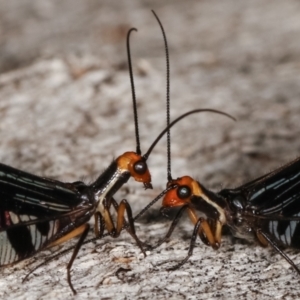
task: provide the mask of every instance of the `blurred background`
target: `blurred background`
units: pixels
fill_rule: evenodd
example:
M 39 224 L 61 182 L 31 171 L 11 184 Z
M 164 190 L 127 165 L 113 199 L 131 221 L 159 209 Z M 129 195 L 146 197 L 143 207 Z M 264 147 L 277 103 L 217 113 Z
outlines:
M 235 187 L 272 170 L 299 156 L 300 142 L 297 138 L 300 133 L 299 117 L 300 111 L 300 2 L 293 0 L 263 0 L 241 1 L 236 0 L 144 1 L 67 0 L 63 1 L 11 0 L 0 0 L 0 162 L 43 176 L 54 177 L 63 181 L 83 180 L 90 182 L 121 152 L 135 149 L 135 141 L 125 43 L 127 30 L 135 26 L 139 31 L 132 34 L 131 45 L 138 103 L 142 148 L 144 152 L 165 125 L 165 58 L 162 35 L 150 9 L 155 10 L 164 26 L 168 38 L 171 64 L 171 114 L 173 118 L 186 111 L 196 108 L 210 108 L 222 110 L 235 116 L 237 123 L 217 115 L 203 114 L 186 119 L 172 129 L 172 158 L 173 178 L 187 174 L 194 176 L 215 192 L 224 187 Z M 286 281 L 297 282 L 298 278 L 285 264 L 286 274 L 279 276 L 281 270 L 271 273 L 267 257 L 274 254 L 270 249 L 262 250 L 256 246 L 233 244 L 225 239 L 224 244 L 217 254 L 211 255 L 211 250 L 199 243 L 194 255 L 195 263 L 187 264 L 178 278 L 174 274 L 153 272 L 151 268 L 158 258 L 154 254 L 130 267 L 135 271 L 120 283 L 113 275 L 109 276 L 112 269 L 111 254 L 119 248 L 110 240 L 112 246 L 93 259 L 103 259 L 101 273 L 97 278 L 109 278 L 109 283 L 91 284 L 96 295 L 147 297 L 156 290 L 161 297 L 201 295 L 207 299 L 217 297 L 238 297 L 246 299 L 276 295 L 297 295 L 298 291 L 286 288 Z M 143 191 L 138 183 L 132 182 L 121 191 L 120 197 L 128 197 L 136 213 L 163 189 L 166 176 L 166 141 L 158 144 L 149 160 L 154 186 L 154 191 Z M 50 284 L 47 291 L 41 292 L 47 277 L 44 273 L 19 288 L 23 270 L 16 274 L 8 271 L 12 277 L 4 276 L 0 288 L 0 295 L 8 297 L 7 286 L 18 285 L 16 297 L 24 298 L 24 290 L 30 285 L 37 298 L 54 296 Z M 182 227 L 163 257 L 167 260 L 177 248 L 176 257 L 183 257 L 191 234 L 191 227 Z M 78 284 L 84 285 L 84 274 L 98 274 L 99 269 L 80 264 L 84 271 L 75 273 Z M 141 232 L 142 238 L 159 238 L 155 223 Z M 121 241 L 121 254 L 133 245 L 128 237 Z M 69 293 L 67 285 L 62 282 L 63 287 L 57 287 L 63 297 Z M 65 277 L 63 262 L 57 281 Z M 280 257 L 273 255 L 275 268 Z M 112 281 L 115 286 L 114 291 L 108 290 Z M 210 267 L 205 277 L 202 270 Z M 279 278 L 274 290 L 274 277 Z M 188 281 L 189 290 L 183 289 Z M 233 248 L 242 247 L 233 253 Z M 167 227 L 163 227 L 161 233 L 165 232 Z M 243 288 L 237 288 L 237 281 Z M 87 259 L 88 266 L 93 260 Z

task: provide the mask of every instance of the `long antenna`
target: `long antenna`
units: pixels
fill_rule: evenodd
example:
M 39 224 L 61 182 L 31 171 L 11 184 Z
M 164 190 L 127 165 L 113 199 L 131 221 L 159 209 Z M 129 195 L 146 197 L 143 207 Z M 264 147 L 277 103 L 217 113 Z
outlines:
M 132 94 L 133 106 L 134 120 L 135 126 L 136 146 L 136 153 L 139 155 L 141 155 L 140 141 L 139 136 L 138 117 L 137 110 L 136 98 L 134 82 L 132 67 L 131 57 L 130 46 L 130 35 L 132 31 L 136 31 L 137 33 L 137 29 L 136 28 L 132 28 L 128 31 L 127 36 L 127 50 L 128 62 L 130 79 Z
M 158 142 L 167 131 L 171 128 L 178 122 L 184 118 L 190 115 L 195 113 L 206 112 L 210 112 L 222 115 L 227 117 L 233 120 L 234 121 L 236 121 L 236 119 L 232 116 L 224 112 L 218 110 L 210 109 L 196 109 L 187 112 L 181 115 L 171 122 L 157 137 L 149 148 L 147 152 L 142 156 L 147 160 L 147 159 Z
M 170 121 L 170 70 L 169 53 L 167 39 L 165 32 L 165 31 L 161 22 L 153 9 L 152 12 L 154 15 L 157 21 L 158 22 L 162 32 L 165 46 L 166 64 L 166 113 L 167 127 L 169 127 Z M 168 181 L 172 181 L 171 170 L 171 140 L 170 127 L 167 131 L 167 175 Z

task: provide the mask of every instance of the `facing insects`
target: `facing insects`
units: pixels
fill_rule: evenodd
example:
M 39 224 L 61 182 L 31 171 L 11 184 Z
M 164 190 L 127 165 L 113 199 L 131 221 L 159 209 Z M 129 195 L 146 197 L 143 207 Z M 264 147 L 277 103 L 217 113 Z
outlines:
M 114 238 L 118 236 L 123 226 L 127 224 L 124 218 L 126 212 L 128 217 L 128 231 L 134 238 L 145 255 L 142 244 L 136 236 L 130 206 L 124 198 L 119 205 L 113 197 L 116 192 L 132 177 L 138 182 L 143 183 L 145 188 L 151 188 L 151 178 L 146 161 L 159 139 L 156 139 L 145 154 L 141 155 L 137 117 L 137 110 L 131 64 L 129 42 L 130 33 L 136 29 L 130 29 L 127 36 L 127 49 L 134 108 L 137 148 L 135 152 L 126 152 L 113 161 L 105 171 L 91 184 L 87 184 L 81 181 L 66 183 L 51 179 L 36 176 L 0 163 L 0 266 L 9 265 L 30 257 L 42 250 L 62 243 L 74 237 L 80 237 L 75 247 L 67 268 L 68 283 L 74 294 L 76 293 L 71 281 L 70 270 L 78 252 L 88 233 L 90 226 L 88 222 L 94 215 L 95 221 L 95 236 L 102 237 L 105 228 Z M 110 210 L 112 205 L 117 213 L 117 223 L 115 227 Z
M 168 133 L 170 128 L 182 119 L 192 114 L 205 111 L 215 113 L 222 114 L 228 117 L 231 117 L 224 113 L 216 110 L 210 109 L 197 109 L 188 112 L 180 116 L 171 123 L 167 122 L 168 126 L 161 132 L 157 138 L 152 144 L 145 156 L 147 158 L 153 149 L 153 148 L 165 133 Z M 128 232 L 130 233 L 134 232 L 133 220 L 131 216 L 131 211 L 129 211 L 129 207 L 127 212 L 129 224 L 124 223 L 124 213 L 121 214 L 122 222 L 120 222 L 118 217 L 117 229 L 117 233 L 119 233 L 123 226 L 123 224 L 126 229 L 129 226 L 130 231 Z M 78 252 L 80 246 L 84 243 L 90 242 L 83 239 L 74 249 L 72 257 L 70 261 L 73 262 L 75 257 L 74 253 Z M 121 206 L 124 202 L 124 199 L 121 203 L 120 206 L 116 205 L 116 202 L 112 200 L 112 203 L 115 207 L 119 213 Z M 169 109 L 170 105 L 168 96 L 166 100 L 167 104 L 166 106 L 167 108 L 167 116 L 169 116 Z M 44 264 L 44 262 L 32 270 L 25 278 L 26 279 L 31 273 Z M 100 235 L 96 235 L 96 240 L 103 235 L 103 230 Z M 70 267 L 70 262 L 68 266 L 68 276 L 70 276 Z M 169 87 L 169 75 L 167 82 Z M 100 213 L 99 218 L 104 217 Z M 86 190 L 89 191 L 89 189 L 87 186 Z M 108 208 L 106 213 L 109 214 Z M 69 285 L 70 283 L 70 277 L 69 277 Z M 129 63 L 130 61 L 130 55 L 129 57 Z M 101 228 L 105 228 L 102 225 Z M 123 209 L 127 207 L 124 206 Z M 133 82 L 133 79 L 130 81 Z M 169 74 L 169 70 L 167 73 Z M 57 257 L 56 255 L 53 257 Z M 132 72 L 129 73 L 132 74 Z M 136 241 L 139 242 L 139 240 Z M 97 229 L 97 224 L 96 227 Z M 104 219 L 105 222 L 105 218 Z
M 251 242 L 256 241 L 263 247 L 270 246 L 288 262 L 300 276 L 300 270 L 296 265 L 284 252 L 281 248 L 300 248 L 300 219 L 299 215 L 300 183 L 300 159 L 298 158 L 284 166 L 234 189 L 223 189 L 217 193 L 210 191 L 202 184 L 189 176 L 185 176 L 175 179 L 170 176 L 167 185 L 168 190 L 163 199 L 161 211 L 164 215 L 173 208 L 179 209 L 165 237 L 154 247 L 157 247 L 167 240 L 171 235 L 183 214 L 187 212 L 194 226 L 188 254 L 185 259 L 169 270 L 175 270 L 187 262 L 193 251 L 198 235 L 203 243 L 215 249 L 219 248 L 221 244 L 222 230 L 224 226 L 228 227 L 234 236 Z

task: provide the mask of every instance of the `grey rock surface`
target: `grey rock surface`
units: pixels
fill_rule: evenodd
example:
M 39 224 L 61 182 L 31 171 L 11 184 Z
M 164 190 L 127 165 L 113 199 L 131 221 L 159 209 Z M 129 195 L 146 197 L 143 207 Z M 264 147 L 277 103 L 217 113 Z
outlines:
M 173 178 L 189 174 L 216 192 L 223 187 L 235 187 L 285 164 L 299 155 L 300 73 L 300 4 L 294 0 L 214 1 L 89 1 L 70 0 L 62 1 L 0 1 L 0 160 L 5 164 L 39 175 L 70 182 L 83 179 L 90 183 L 119 153 L 135 149 L 134 129 L 131 104 L 131 96 L 125 47 L 126 32 L 131 27 L 137 27 L 139 32 L 132 35 L 131 44 L 139 111 L 142 151 L 146 149 L 165 125 L 165 59 L 161 32 L 150 10 L 154 8 L 164 25 L 169 43 L 171 59 L 171 118 L 193 108 L 212 108 L 225 111 L 237 118 L 237 123 L 216 115 L 204 114 L 193 116 L 183 121 L 172 129 L 172 166 Z M 171 272 L 165 270 L 186 256 L 192 229 L 190 222 L 186 217 L 180 224 L 168 243 L 150 252 L 145 259 L 130 237 L 125 231 L 118 239 L 107 238 L 84 246 L 73 266 L 72 281 L 78 292 L 78 299 L 279 299 L 296 299 L 300 298 L 299 277 L 285 260 L 268 248 L 264 248 L 225 236 L 220 249 L 215 251 L 198 241 L 192 258 L 179 270 Z M 0 270 L 0 299 L 73 299 L 66 280 L 66 267 L 70 254 L 63 256 L 39 269 L 22 285 L 22 280 L 32 267 L 62 248 L 42 252 L 32 259 Z M 136 214 L 166 186 L 166 145 L 164 140 L 158 144 L 149 160 L 155 190 L 144 192 L 140 185 L 131 180 L 118 194 L 117 199 L 127 198 Z M 159 215 L 158 203 L 137 225 L 137 234 L 141 239 L 153 244 L 166 233 L 170 222 Z M 288 255 L 299 265 L 300 259 L 297 250 L 287 250 Z M 120 267 L 131 270 L 115 274 Z M 63 248 L 71 246 L 73 242 L 67 242 Z

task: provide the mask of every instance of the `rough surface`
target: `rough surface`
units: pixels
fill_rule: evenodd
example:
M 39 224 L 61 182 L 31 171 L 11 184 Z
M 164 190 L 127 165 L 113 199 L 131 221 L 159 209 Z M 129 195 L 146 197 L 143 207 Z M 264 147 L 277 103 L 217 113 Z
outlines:
M 139 106 L 141 141 L 144 152 L 165 124 L 165 60 L 161 32 L 149 9 L 155 9 L 165 27 L 170 47 L 171 59 L 172 118 L 187 110 L 200 107 L 207 107 L 226 111 L 238 118 L 236 123 L 219 116 L 206 114 L 194 116 L 182 122 L 172 130 L 172 165 L 174 177 L 190 174 L 215 191 L 223 187 L 234 187 L 284 164 L 299 155 L 300 73 L 300 3 L 292 0 L 280 1 L 257 0 L 251 1 L 121 1 L 49 1 L 0 1 L 0 134 L 0 162 L 43 176 L 54 177 L 62 181 L 73 181 L 84 178 L 88 182 L 97 176 L 118 154 L 135 148 L 130 86 L 126 66 L 125 38 L 128 28 L 134 26 L 140 30 L 132 36 L 132 53 Z M 185 218 L 170 240 L 144 258 L 126 232 L 116 240 L 108 238 L 84 246 L 74 264 L 72 275 L 74 285 L 79 293 L 77 298 L 128 299 L 299 299 L 299 277 L 284 260 L 272 251 L 225 236 L 221 247 L 217 252 L 198 242 L 192 258 L 179 271 L 167 272 L 166 268 L 185 257 L 192 229 L 189 220 Z M 53 252 L 48 250 L 25 262 L 1 270 L 0 299 L 69 299 L 73 297 L 66 281 L 66 266 L 70 255 L 63 256 L 36 271 L 26 283 L 20 284 L 30 269 L 29 262 L 40 263 Z M 166 176 L 166 143 L 161 141 L 149 159 L 155 190 L 143 191 L 140 185 L 132 181 L 119 193 L 118 199 L 126 197 L 136 213 L 163 189 Z M 139 238 L 153 244 L 166 232 L 169 223 L 153 210 L 137 225 Z M 299 265 L 300 259 L 297 251 L 289 250 L 288 254 Z M 131 270 L 115 274 L 120 267 Z

